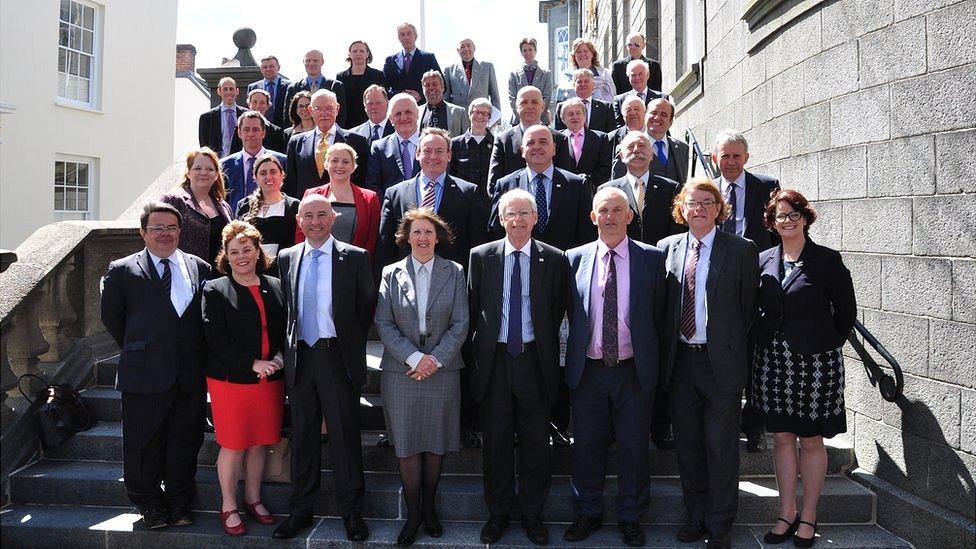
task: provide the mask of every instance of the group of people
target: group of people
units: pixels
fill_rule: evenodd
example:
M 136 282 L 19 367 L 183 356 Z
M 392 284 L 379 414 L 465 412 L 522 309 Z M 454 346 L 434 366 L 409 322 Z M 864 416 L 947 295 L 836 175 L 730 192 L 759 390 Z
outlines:
M 487 125 L 500 101 L 492 64 L 475 60 L 472 40 L 459 42 L 460 62 L 441 72 L 433 54 L 416 49 L 416 29 L 407 22 L 397 28 L 403 50 L 387 58 L 382 72 L 367 66 L 373 56 L 364 40 L 349 46 L 349 68 L 332 80 L 321 75 L 323 55 L 314 50 L 305 55 L 307 78 L 289 83 L 277 75 L 277 59 L 262 59 L 263 80 L 249 85 L 248 110 L 236 106 L 237 84 L 226 77 L 217 89 L 223 103 L 200 119 L 201 149 L 188 153 L 181 187 L 146 205 L 140 220 L 145 249 L 112 263 L 103 280 L 102 321 L 121 348 L 117 386 L 122 393 L 125 487 L 148 529 L 189 524 L 208 392 L 217 440 L 222 526 L 230 536 L 247 532 L 238 499 L 238 483 L 244 480 L 244 512 L 260 524 L 276 524 L 274 538 L 291 538 L 310 526 L 321 477 L 321 439 L 328 432 L 337 511 L 352 542 L 370 536 L 363 514 L 365 491 L 358 409 L 366 374 L 366 340 L 373 326 L 384 347 L 380 368 L 387 441 L 395 450 L 408 514 L 396 543 L 412 545 L 421 526 L 433 538 L 444 534 L 435 503 L 445 455 L 465 446 L 483 448 L 484 496 L 490 513 L 479 540 L 495 544 L 517 514 L 530 542 L 546 545 L 550 535 L 541 518 L 550 491 L 552 446 L 571 446 L 574 519 L 563 539 L 581 542 L 602 526 L 605 474 L 610 446 L 616 444 L 618 476 L 615 514 L 623 542 L 636 547 L 646 542 L 641 522 L 650 500 L 649 442 L 677 453 L 687 519 L 676 539 L 727 548 L 738 502 L 739 430 L 746 432 L 748 451 L 763 451 L 766 431 L 774 433 L 774 462 L 780 494 L 780 516 L 765 542 L 815 543 L 817 503 L 826 472 L 824 440 L 846 430 L 842 347 L 855 319 L 853 283 L 837 252 L 811 242 L 808 232 L 817 215 L 804 196 L 769 177 L 748 172 L 748 141 L 735 130 L 721 131 L 710 148 L 718 179 L 688 178 L 689 146 L 669 134 L 675 109 L 660 89 L 660 68 L 643 57 L 643 36 L 627 37 L 628 57 L 603 70 L 593 43 L 581 38 L 572 44 L 575 96 L 559 103 L 548 127 L 551 75 L 535 63 L 535 40 L 519 44 L 526 64 L 509 78 L 513 126 L 495 136 Z M 267 447 L 280 443 L 286 393 L 291 425 L 291 497 L 288 517 L 280 522 L 260 499 Z M 798 476 L 803 484 L 802 508 L 794 501 Z M 559 358 L 565 328 L 565 361 Z

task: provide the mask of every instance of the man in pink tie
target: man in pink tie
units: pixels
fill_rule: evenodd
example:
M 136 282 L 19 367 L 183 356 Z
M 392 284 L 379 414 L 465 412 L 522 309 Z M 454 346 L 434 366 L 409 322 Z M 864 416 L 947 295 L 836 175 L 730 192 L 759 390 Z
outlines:
M 612 150 L 610 141 L 603 132 L 585 128 L 586 110 L 580 98 L 572 98 L 561 103 L 559 112 L 560 118 L 565 124 L 567 128 L 561 131 L 569 140 L 572 160 L 569 170 L 583 177 L 586 183 L 590 186 L 591 192 L 595 192 L 596 188 L 609 180 L 611 171 Z

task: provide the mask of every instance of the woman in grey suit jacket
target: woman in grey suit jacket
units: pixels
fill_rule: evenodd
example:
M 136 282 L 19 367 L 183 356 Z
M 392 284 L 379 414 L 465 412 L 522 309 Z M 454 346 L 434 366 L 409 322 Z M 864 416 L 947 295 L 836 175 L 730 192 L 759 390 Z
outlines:
M 433 537 L 440 537 L 443 532 L 434 505 L 444 453 L 458 450 L 460 432 L 460 369 L 464 366 L 460 356 L 461 346 L 467 335 L 469 323 L 465 276 L 461 265 L 435 255 L 436 244 L 449 244 L 453 239 L 450 226 L 428 208 L 418 208 L 405 213 L 396 234 L 397 245 L 410 244 L 411 253 L 408 257 L 383 269 L 375 320 L 376 328 L 385 348 L 381 364 L 381 390 L 384 400 L 384 412 L 390 440 L 395 449 L 408 512 L 407 521 L 397 539 L 398 546 L 412 544 L 420 524 L 424 522 L 426 532 Z
M 540 67 L 536 61 L 537 41 L 533 38 L 524 38 L 520 43 L 520 49 L 524 62 L 523 66 L 518 70 L 510 73 L 508 87 L 508 97 L 512 112 L 512 125 L 517 125 L 519 121 L 516 113 L 516 102 L 518 91 L 524 86 L 533 85 L 542 92 L 545 109 L 541 118 L 543 124 L 549 125 L 551 120 L 549 115 L 550 107 L 552 102 L 553 80 L 551 72 Z

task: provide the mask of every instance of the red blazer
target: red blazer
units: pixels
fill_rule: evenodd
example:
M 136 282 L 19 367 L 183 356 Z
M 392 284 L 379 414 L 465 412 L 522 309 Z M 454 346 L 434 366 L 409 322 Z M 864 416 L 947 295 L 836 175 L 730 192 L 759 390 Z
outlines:
M 352 245 L 365 249 L 372 259 L 374 253 L 378 235 L 380 219 L 380 202 L 378 196 L 374 191 L 362 188 L 350 182 L 353 193 L 356 212 L 356 226 L 354 231 Z M 314 194 L 329 195 L 331 183 L 326 184 L 306 190 L 303 196 Z M 300 226 L 296 226 L 296 243 L 304 242 L 305 238 Z

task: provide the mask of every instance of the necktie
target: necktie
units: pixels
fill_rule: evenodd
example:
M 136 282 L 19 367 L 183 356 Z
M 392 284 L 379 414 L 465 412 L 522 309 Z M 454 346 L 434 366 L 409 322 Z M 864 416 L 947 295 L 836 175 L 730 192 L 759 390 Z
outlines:
M 681 335 L 690 341 L 694 336 L 696 332 L 695 307 L 696 279 L 696 273 L 700 250 L 701 243 L 693 239 L 691 243 L 692 252 L 690 260 L 686 262 L 684 273 L 684 280 L 682 300 L 682 313 L 680 329 Z
M 403 61 L 403 73 L 407 73 L 410 71 L 412 59 L 412 53 L 405 53 Z
M 637 92 L 638 97 L 643 101 L 645 100 L 645 92 Z
M 317 295 L 318 263 L 319 257 L 324 254 L 319 250 L 314 249 L 309 252 L 307 259 L 309 263 L 302 295 L 301 339 L 312 347 L 319 338 Z
M 421 205 L 422 208 L 428 208 L 434 211 L 436 203 L 436 199 L 435 186 L 434 181 L 428 180 L 425 186 L 425 193 Z
M 274 109 L 275 105 L 275 87 L 273 81 L 265 81 L 265 91 L 267 91 L 270 97 L 268 112 L 269 117 L 273 118 Z
M 466 79 L 469 85 L 470 85 L 472 76 L 472 70 L 473 62 L 468 62 L 470 63 L 463 63 Z
M 404 139 L 400 143 L 400 153 L 404 179 L 410 179 L 413 175 L 413 159 L 410 154 L 409 145 L 409 141 Z
M 607 273 L 603 296 L 604 300 L 602 331 L 602 345 L 603 359 L 606 366 L 615 366 L 618 359 L 618 323 L 617 282 L 615 260 L 616 252 L 612 249 L 607 252 L 608 262 Z
M 222 156 L 226 156 L 230 154 L 230 150 L 232 145 L 233 135 L 236 128 L 234 115 L 235 113 L 234 109 L 224 109 L 224 132 L 222 138 Z
M 169 259 L 164 258 L 159 261 L 163 266 L 163 273 L 161 277 L 161 284 L 163 289 L 166 296 L 170 296 L 172 284 L 172 275 L 170 263 Z
M 319 177 L 322 178 L 325 171 L 325 159 L 329 147 L 327 134 L 323 132 L 321 135 L 320 141 L 316 144 L 315 155 L 316 165 Z
M 510 283 L 509 307 L 508 314 L 507 350 L 511 357 L 515 357 L 521 354 L 523 350 L 522 327 L 521 267 L 520 262 L 521 252 L 517 250 L 511 254 L 513 262 L 512 273 Z
M 574 132 L 572 135 L 572 142 L 574 153 L 574 157 L 577 165 L 580 161 L 582 149 L 582 141 L 583 141 L 581 132 Z
M 722 228 L 723 231 L 733 234 L 737 234 L 736 225 L 736 191 L 737 185 L 730 183 L 728 190 L 728 194 L 727 199 L 731 206 L 730 214 L 727 220 L 723 223 Z
M 590 102 L 589 98 L 581 101 L 584 105 L 584 115 L 585 113 L 584 122 L 584 127 L 588 127 L 588 123 L 590 115 Z
M 667 168 L 668 163 L 668 159 L 666 150 L 664 142 L 659 140 L 655 142 L 656 155 L 663 166 Z
M 535 187 L 535 193 L 538 215 L 538 221 L 535 226 L 533 232 L 537 236 L 545 232 L 546 224 L 547 226 L 549 212 L 544 183 L 545 179 L 544 175 L 540 173 L 536 175 L 533 180 Z
M 311 94 L 313 94 L 317 91 L 318 91 L 320 87 L 318 78 L 312 80 L 310 76 L 309 78 L 309 90 Z
M 376 140 L 379 139 L 379 126 L 378 124 L 374 124 L 372 128 L 372 131 L 370 141 L 371 143 Z
M 253 175 L 253 168 L 255 160 L 255 157 L 251 156 L 245 161 L 245 186 L 243 194 L 240 198 L 243 198 L 251 194 L 255 188 L 255 181 Z
M 646 196 L 646 186 L 642 178 L 638 178 L 635 184 L 635 199 L 639 218 L 642 218 Z

